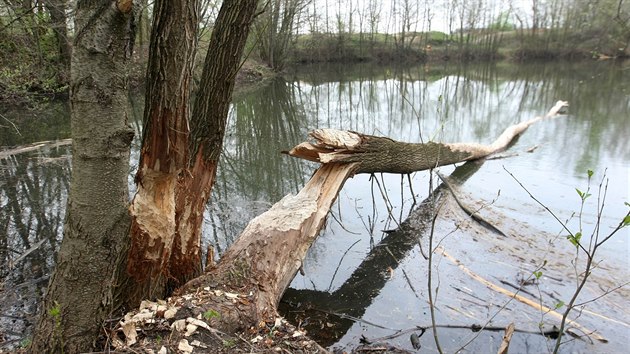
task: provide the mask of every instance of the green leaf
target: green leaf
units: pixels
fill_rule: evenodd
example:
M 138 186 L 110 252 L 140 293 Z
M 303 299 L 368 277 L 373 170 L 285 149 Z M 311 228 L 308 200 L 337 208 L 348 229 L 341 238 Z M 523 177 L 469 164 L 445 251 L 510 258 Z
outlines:
M 579 246 L 582 235 L 581 232 L 577 232 L 576 234 L 567 236 L 566 238 L 576 247 L 578 247 Z
M 593 171 L 589 169 L 588 171 L 587 169 L 587 174 L 590 179 L 592 177 L 594 173 Z
M 217 311 L 210 309 L 203 313 L 204 318 L 206 318 L 206 320 L 210 320 L 213 318 L 221 319 L 219 318 L 221 317 L 220 315 Z
M 578 188 L 575 188 L 576 191 L 580 197 L 583 201 L 587 199 L 587 198 L 591 196 L 591 194 L 580 191 Z
M 625 226 L 629 226 L 630 224 L 630 215 L 626 215 L 623 220 L 623 225 Z
M 56 318 L 60 317 L 61 313 L 61 308 L 59 304 L 55 301 L 55 303 L 53 307 L 52 307 L 48 310 L 48 314 L 52 317 Z
M 536 279 L 540 279 L 541 278 L 543 274 L 542 271 L 534 271 L 533 274 L 536 278 Z
M 555 308 L 556 310 L 564 306 L 566 304 L 562 301 L 559 301 L 555 306 Z
M 575 188 L 576 191 L 580 197 L 580 198 L 584 199 L 584 193 L 577 188 Z

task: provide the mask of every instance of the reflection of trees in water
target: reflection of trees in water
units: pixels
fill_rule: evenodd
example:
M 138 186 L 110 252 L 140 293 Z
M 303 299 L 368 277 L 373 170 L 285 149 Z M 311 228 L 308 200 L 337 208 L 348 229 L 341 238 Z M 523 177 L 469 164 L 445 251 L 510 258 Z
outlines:
M 392 272 L 397 269 L 413 248 L 419 244 L 422 237 L 428 236 L 431 224 L 446 187 L 440 184 L 429 196 L 410 212 L 409 216 L 394 230 L 390 231 L 376 246 L 371 248 L 369 252 L 346 280 L 335 290 L 297 289 L 289 288 L 284 294 L 280 308 L 283 314 L 297 324 L 309 320 L 311 325 L 306 325 L 307 330 L 326 346 L 334 344 L 351 328 L 357 318 L 361 318 L 389 280 Z M 451 183 L 462 184 L 480 169 L 483 163 L 474 161 L 459 166 L 451 175 Z M 334 329 L 326 328 L 325 322 L 334 322 Z M 425 267 L 414 271 L 422 273 L 426 272 Z M 330 319 L 329 314 L 338 314 Z
M 0 295 L 0 327 L 11 337 L 20 338 L 35 312 L 41 291 L 46 285 L 49 273 L 54 265 L 54 259 L 63 230 L 63 222 L 65 206 L 69 185 L 70 172 L 69 147 L 65 146 L 52 149 L 41 149 L 35 154 L 13 155 L 0 160 L 0 204 L 0 223 L 3 229 L 0 233 L 0 280 L 3 286 Z M 29 251 L 28 256 L 19 257 Z
M 595 162 L 604 154 L 617 154 L 630 157 L 630 152 L 625 143 L 630 128 L 619 121 L 628 115 L 627 94 L 610 88 L 623 86 L 624 75 L 607 64 L 536 63 L 528 65 L 482 64 L 455 66 L 422 66 L 399 68 L 359 65 L 348 68 L 328 65 L 324 68 L 313 66 L 287 81 L 280 79 L 258 91 L 239 99 L 234 103 L 223 156 L 209 216 L 215 236 L 220 234 L 230 239 L 238 235 L 248 220 L 257 215 L 288 192 L 294 192 L 303 184 L 305 173 L 301 162 L 281 156 L 277 153 L 302 141 L 309 129 L 331 127 L 388 136 L 405 141 L 429 140 L 487 142 L 500 134 L 504 128 L 518 121 L 540 114 L 559 99 L 569 100 L 574 117 L 549 122 L 535 134 L 531 133 L 525 138 L 534 141 L 552 141 L 562 148 L 547 153 L 555 154 L 571 169 L 582 164 L 579 160 Z M 576 147 L 576 135 L 585 142 Z M 573 157 L 567 157 L 563 151 L 574 151 Z M 579 84 L 591 80 L 590 85 Z
M 205 216 L 214 238 L 213 242 L 220 247 L 221 251 L 237 237 L 250 219 L 259 214 L 288 193 L 296 193 L 305 182 L 309 168 L 303 161 L 282 155 L 281 151 L 286 150 L 303 140 L 309 128 L 310 124 L 296 99 L 300 94 L 297 87 L 281 79 L 276 79 L 262 89 L 237 99 L 233 103 L 223 151 L 210 204 L 210 212 Z
M 67 102 L 59 100 L 55 100 L 37 104 L 35 107 L 26 108 L 21 106 L 7 107 L 2 107 L 0 114 L 0 146 L 15 146 L 31 142 L 47 140 L 64 139 L 70 137 L 70 121 L 68 112 L 69 108 Z M 14 128 L 13 123 L 18 128 Z

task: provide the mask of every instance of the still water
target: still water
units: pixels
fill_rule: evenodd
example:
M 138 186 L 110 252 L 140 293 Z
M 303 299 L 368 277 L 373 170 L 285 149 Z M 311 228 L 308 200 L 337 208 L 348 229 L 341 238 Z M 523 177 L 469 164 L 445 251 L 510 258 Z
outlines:
M 212 243 L 220 255 L 250 220 L 286 194 L 298 192 L 317 166 L 278 153 L 304 140 L 310 130 L 317 128 L 348 129 L 410 142 L 442 141 L 491 143 L 507 126 L 545 113 L 558 100 L 569 100 L 568 114 L 535 124 L 499 159 L 488 160 L 482 164 L 439 168 L 442 175 L 458 177 L 458 197 L 506 234 L 499 235 L 473 222 L 444 192 L 438 202 L 421 204 L 440 180 L 426 171 L 403 177 L 396 175 L 357 176 L 347 181 L 323 231 L 283 299 L 282 310 L 326 346 L 348 350 L 357 346 L 362 335 L 369 339 L 399 334 L 386 342 L 412 351 L 409 328 L 431 326 L 427 273 L 431 270 L 434 311 L 440 345 L 449 353 L 464 347 L 471 352 L 495 352 L 504 333 L 497 331 L 471 332 L 473 324 L 499 329 L 514 321 L 518 331 L 512 339 L 511 349 L 516 352 L 546 352 L 553 342 L 536 333 L 558 323 L 557 317 L 517 301 L 471 276 L 471 272 L 499 287 L 514 292 L 523 282 L 527 284 L 518 294 L 551 308 L 569 300 L 575 288 L 574 250 L 560 224 L 519 185 L 515 178 L 574 232 L 582 226 L 585 241 L 595 229 L 606 237 L 628 210 L 630 149 L 630 66 L 626 63 L 567 63 L 457 67 L 425 66 L 398 68 L 365 65 L 304 67 L 257 90 L 234 97 L 218 178 L 205 219 L 204 243 Z M 70 165 L 68 145 L 48 146 L 28 153 L 0 157 L 1 256 L 0 323 L 7 344 L 18 345 L 33 320 L 37 298 L 44 289 L 62 231 Z M 595 257 L 600 262 L 578 303 L 587 302 L 577 321 L 585 330 L 596 330 L 608 343 L 573 338 L 564 348 L 565 352 L 617 352 L 627 349 L 630 335 L 629 232 L 626 228 L 604 244 Z M 0 145 L 6 147 L 69 137 L 67 109 L 63 103 L 53 103 L 41 112 L 5 111 L 1 113 L 17 127 L 1 122 Z M 589 197 L 579 219 L 580 200 L 574 188 L 588 189 L 587 170 L 594 170 Z M 437 351 L 431 328 L 419 338 L 424 352 Z M 431 219 L 438 208 L 432 243 L 441 247 L 428 264 Z M 605 181 L 605 207 L 599 218 L 595 205 L 601 180 Z M 138 120 L 143 104 L 132 98 Z M 531 279 L 534 271 L 541 271 L 540 279 Z M 588 301 L 612 290 L 617 290 L 592 302 Z M 38 244 L 26 257 L 19 257 Z

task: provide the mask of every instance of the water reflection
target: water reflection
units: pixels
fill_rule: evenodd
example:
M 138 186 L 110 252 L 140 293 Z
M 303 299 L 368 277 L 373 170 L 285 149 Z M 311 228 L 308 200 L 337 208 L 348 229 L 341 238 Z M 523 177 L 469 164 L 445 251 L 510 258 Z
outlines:
M 295 99 L 297 87 L 281 79 L 272 82 L 259 92 L 235 98 L 232 105 L 216 182 L 211 199 L 209 211 L 206 215 L 205 223 L 217 251 L 221 253 L 238 236 L 249 220 L 266 210 L 276 201 L 288 193 L 295 193 L 304 185 L 308 173 L 312 172 L 313 167 L 306 167 L 305 162 L 283 156 L 279 152 L 300 143 L 308 133 L 310 123 L 302 108 Z
M 2 287 L 0 294 L 0 326 L 5 334 L 4 340 L 10 342 L 19 340 L 33 322 L 37 306 L 37 301 L 47 283 L 49 272 L 53 266 L 53 256 L 57 250 L 62 233 L 64 213 L 70 172 L 69 149 L 67 144 L 61 146 L 49 145 L 34 153 L 4 156 L 0 161 L 0 223 L 3 229 L 0 233 L 0 280 Z
M 427 198 L 414 208 L 406 219 L 400 222 L 395 230 L 388 230 L 377 246 L 372 246 L 368 253 L 343 283 L 332 292 L 330 287 L 326 290 L 288 288 L 284 296 L 280 309 L 295 323 L 301 323 L 312 334 L 316 334 L 322 345 L 331 346 L 344 336 L 356 321 L 362 319 L 368 307 L 374 302 L 394 273 L 398 270 L 402 260 L 408 257 L 412 250 L 420 244 L 422 238 L 427 236 L 431 227 L 431 221 L 440 205 L 442 196 L 450 192 L 441 184 Z M 452 181 L 461 184 L 481 168 L 483 162 L 470 162 L 457 167 L 451 175 Z M 418 294 L 421 284 L 413 284 L 409 281 L 408 285 Z M 339 319 L 330 319 L 331 316 L 339 316 Z M 327 326 L 331 321 L 334 326 Z M 409 280 L 403 268 L 404 275 Z
M 607 171 L 611 181 L 605 225 L 613 224 L 628 196 L 628 173 L 630 124 L 630 71 L 612 63 L 512 65 L 502 64 L 448 67 L 440 65 L 393 68 L 366 65 L 305 67 L 254 92 L 234 98 L 217 180 L 205 218 L 204 244 L 213 244 L 220 254 L 240 233 L 248 221 L 288 193 L 298 192 L 316 166 L 278 153 L 302 141 L 310 129 L 331 127 L 381 135 L 404 141 L 468 141 L 489 143 L 510 124 L 542 114 L 559 99 L 570 101 L 570 115 L 533 126 L 510 150 L 521 153 L 516 158 L 488 162 L 465 183 L 472 198 L 489 202 L 501 189 L 501 197 L 494 206 L 515 219 L 532 223 L 542 229 L 556 230 L 555 226 L 505 175 L 502 164 L 529 183 L 534 193 L 545 196 L 550 207 L 566 217 L 575 203 L 568 195 L 585 180 L 584 170 Z M 337 305 L 335 311 L 348 307 L 348 314 L 391 327 L 402 328 L 426 319 L 421 286 L 411 292 L 408 287 L 423 283 L 422 255 L 408 242 L 396 249 L 394 240 L 380 230 L 396 229 L 411 211 L 413 198 L 424 199 L 429 193 L 427 173 L 417 173 L 412 178 L 415 196 L 411 195 L 408 182 L 398 176 L 355 176 L 344 188 L 325 229 L 305 261 L 306 276 L 298 275 L 287 294 L 314 294 Z M 0 224 L 4 231 L 0 236 L 0 325 L 4 333 L 23 333 L 34 311 L 36 296 L 45 285 L 61 233 L 70 169 L 68 146 L 59 146 L 0 158 Z M 68 138 L 69 118 L 63 105 L 46 110 L 53 116 L 29 116 L 16 112 L 8 117 L 18 126 L 21 136 L 7 126 L 0 129 L 0 146 L 12 146 L 36 141 Z M 628 279 L 628 242 L 615 243 L 605 256 L 624 266 L 620 277 Z M 353 342 L 362 331 L 374 331 L 374 327 L 343 320 L 341 345 Z M 384 268 L 416 270 L 408 273 L 410 280 L 383 277 Z M 392 244 L 396 265 L 374 262 L 386 258 L 380 245 Z M 142 102 L 135 104 L 136 126 L 140 128 Z M 14 261 L 35 245 L 39 247 L 18 262 Z M 540 145 L 533 155 L 521 152 L 535 145 Z M 132 172 L 137 156 L 137 141 L 132 154 Z M 366 279 L 380 279 L 363 287 Z

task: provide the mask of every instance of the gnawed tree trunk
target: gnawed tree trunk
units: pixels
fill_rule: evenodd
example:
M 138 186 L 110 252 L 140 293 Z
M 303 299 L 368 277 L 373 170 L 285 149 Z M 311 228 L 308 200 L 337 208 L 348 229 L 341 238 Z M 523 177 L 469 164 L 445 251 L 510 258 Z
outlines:
M 266 212 L 252 220 L 237 240 L 224 255 L 218 265 L 202 276 L 188 283 L 180 292 L 214 284 L 218 284 L 233 291 L 248 294 L 252 300 L 250 309 L 246 309 L 221 307 L 220 327 L 227 331 L 234 331 L 241 326 L 277 318 L 277 305 L 284 291 L 300 268 L 308 250 L 323 226 L 329 210 L 346 180 L 356 168 L 355 164 L 340 164 L 332 163 L 323 166 L 317 171 L 303 189 L 296 196 L 288 195 Z
M 197 44 L 198 9 L 195 0 L 187 1 L 156 1 L 154 8 L 154 23 L 150 47 L 146 84 L 145 114 L 143 128 L 143 140 L 138 171 L 136 177 L 137 191 L 130 208 L 132 217 L 131 244 L 127 266 L 127 270 L 133 281 L 131 286 L 130 303 L 137 305 L 144 298 L 163 297 L 166 284 L 169 274 L 167 270 L 171 250 L 176 234 L 176 212 L 175 201 L 179 185 L 186 179 L 189 156 L 189 105 L 193 67 Z
M 80 1 L 77 6 L 75 27 L 76 33 L 72 58 L 70 100 L 73 143 L 72 180 L 67 206 L 63 240 L 57 256 L 57 265 L 51 277 L 46 295 L 40 306 L 40 315 L 30 349 L 31 353 L 75 353 L 91 351 L 104 321 L 117 307 L 116 297 L 119 285 L 117 277 L 122 268 L 128 241 L 128 178 L 130 145 L 134 134 L 127 122 L 129 116 L 126 71 L 133 43 L 132 0 L 112 1 Z
M 532 124 L 542 119 L 556 116 L 568 103 L 560 101 L 545 115 L 510 127 L 491 145 L 469 144 L 444 144 L 440 143 L 412 144 L 397 142 L 391 139 L 328 129 L 311 132 L 317 143 L 303 143 L 291 150 L 290 154 L 323 163 L 303 189 L 295 196 L 286 196 L 269 210 L 252 220 L 216 266 L 210 266 L 204 275 L 190 281 L 178 290 L 178 295 L 170 299 L 170 304 L 187 308 L 179 315 L 171 313 L 169 322 L 181 317 L 184 326 L 172 326 L 173 338 L 183 338 L 183 331 L 189 328 L 185 324 L 195 320 L 189 314 L 205 318 L 206 323 L 195 325 L 193 331 L 201 325 L 216 328 L 229 334 L 242 330 L 254 330 L 278 323 L 277 305 L 282 295 L 301 266 L 306 253 L 316 238 L 331 207 L 346 179 L 357 173 L 387 172 L 408 173 L 454 163 L 482 158 L 505 149 L 514 138 Z M 129 314 L 120 326 L 134 326 L 143 321 L 140 315 L 135 321 Z M 388 161 L 395 153 L 404 154 L 405 158 Z M 134 341 L 137 330 L 133 327 Z
M 234 78 L 240 66 L 243 50 L 257 6 L 258 0 L 224 0 L 215 24 L 206 57 L 200 85 L 191 118 L 189 111 L 189 96 L 197 26 L 197 2 L 193 0 L 177 2 L 163 0 L 156 3 L 148 76 L 147 101 L 145 109 L 145 129 L 140 166 L 136 179 L 138 191 L 130 208 L 133 222 L 131 232 L 132 242 L 127 270 L 136 283 L 131 302 L 136 304 L 144 298 L 163 298 L 171 290 L 200 274 L 201 270 L 200 241 L 204 210 L 209 198 L 222 145 L 228 110 L 234 85 Z M 185 26 L 181 25 L 182 18 L 186 19 Z

